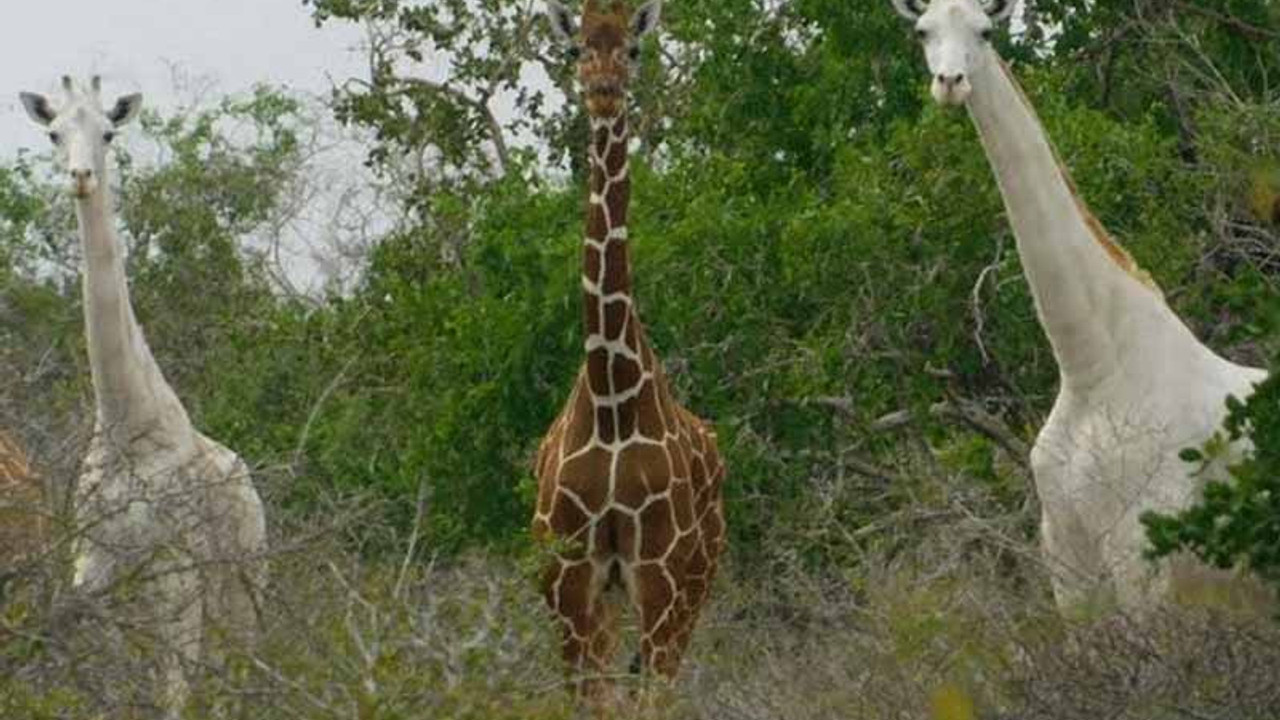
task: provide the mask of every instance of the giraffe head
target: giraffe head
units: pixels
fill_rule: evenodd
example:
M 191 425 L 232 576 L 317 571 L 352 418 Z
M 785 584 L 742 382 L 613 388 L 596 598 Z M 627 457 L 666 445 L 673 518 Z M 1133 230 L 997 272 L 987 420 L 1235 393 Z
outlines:
M 62 78 L 63 98 L 56 109 L 53 103 L 43 95 L 26 92 L 20 94 L 21 101 L 29 117 L 47 132 L 70 176 L 70 190 L 77 199 L 86 199 L 97 190 L 100 177 L 105 166 L 106 150 L 118 129 L 135 118 L 141 106 L 142 97 L 138 93 L 120 97 L 108 111 L 103 109 L 100 92 L 101 84 L 99 76 L 93 77 L 88 88 L 80 86 L 68 75 Z
M 630 14 L 622 0 L 613 0 L 606 9 L 596 0 L 586 0 L 580 26 L 566 7 L 555 0 L 547 0 L 548 14 L 554 36 L 569 47 L 569 54 L 577 63 L 578 78 L 583 90 L 589 114 L 594 117 L 615 117 L 624 110 L 626 88 L 635 64 L 639 58 L 639 40 L 657 27 L 662 0 L 651 0 Z
M 932 78 L 931 93 L 937 102 L 944 105 L 962 105 L 973 91 L 968 78 L 980 63 L 987 62 L 990 55 L 987 51 L 995 24 L 1007 18 L 1013 9 L 1014 0 L 990 0 L 984 5 L 978 0 L 933 0 L 926 5 L 923 0 L 891 0 L 898 13 L 914 22 L 916 35 L 923 47 Z

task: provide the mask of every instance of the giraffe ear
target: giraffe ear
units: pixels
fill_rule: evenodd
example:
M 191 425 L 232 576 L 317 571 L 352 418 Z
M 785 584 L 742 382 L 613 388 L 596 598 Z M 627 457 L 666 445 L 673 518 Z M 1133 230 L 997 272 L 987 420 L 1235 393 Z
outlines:
M 42 95 L 23 91 L 20 95 L 20 100 L 29 117 L 39 125 L 48 126 L 55 119 L 55 114 L 47 98 Z
M 631 24 L 632 38 L 638 39 L 652 32 L 657 26 L 660 19 L 662 0 L 651 0 L 636 10 L 632 17 Z
M 986 5 L 984 9 L 993 22 L 999 22 L 1008 18 L 1012 13 L 1015 4 L 1015 0 L 990 0 Z
M 107 117 L 115 127 L 123 126 L 134 119 L 140 111 L 142 103 L 142 95 L 136 93 L 123 96 L 118 99 L 112 109 L 107 113 Z
M 926 7 L 922 0 L 892 0 L 892 4 L 895 9 L 900 15 L 909 20 L 915 21 L 925 12 Z
M 552 34 L 556 41 L 564 43 L 573 43 L 578 33 L 577 27 L 572 14 L 567 7 L 556 0 L 546 0 L 547 16 L 552 30 Z

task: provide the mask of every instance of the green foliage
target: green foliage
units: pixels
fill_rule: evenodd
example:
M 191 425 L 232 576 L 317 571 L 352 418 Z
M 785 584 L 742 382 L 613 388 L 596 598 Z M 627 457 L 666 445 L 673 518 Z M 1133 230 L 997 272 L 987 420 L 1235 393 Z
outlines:
M 20 156 L 12 166 L 0 169 L 0 245 L 3 249 L 3 270 L 6 281 L 19 268 L 29 271 L 35 253 L 29 244 L 36 239 L 34 232 L 47 208 L 33 178 L 33 168 L 26 156 Z
M 298 110 L 296 101 L 268 88 L 258 88 L 248 100 L 224 100 L 216 109 L 165 119 L 150 115 L 144 118 L 143 129 L 162 149 L 163 165 L 140 170 L 128 157 L 121 158 L 122 221 L 128 232 L 132 304 L 149 331 L 150 344 L 170 380 L 193 400 L 213 395 L 225 378 L 235 376 L 225 364 L 236 361 L 225 352 L 265 329 L 243 321 L 262 312 L 277 313 L 266 274 L 244 251 L 245 240 L 269 222 L 287 191 L 298 160 L 299 147 L 293 126 Z M 244 128 L 250 141 L 233 142 L 232 128 Z
M 64 688 L 59 688 L 43 693 L 23 682 L 13 682 L 6 678 L 0 681 L 0 713 L 7 717 L 21 717 L 33 720 L 54 720 L 70 717 L 84 717 L 86 712 L 85 708 L 87 704 L 84 699 Z
M 995 512 L 1026 507 L 1026 471 L 1009 446 L 933 410 L 941 403 L 969 404 L 998 420 L 1016 444 L 1028 444 L 1052 404 L 1058 372 L 1035 315 L 989 167 L 967 117 L 927 103 L 921 51 L 886 0 L 806 0 L 790 3 L 695 0 L 666 6 L 660 38 L 646 45 L 635 85 L 632 233 L 639 309 L 684 403 L 717 426 L 727 463 L 733 553 L 752 563 L 783 551 L 822 566 L 855 562 L 880 521 L 936 497 L 939 474 Z M 422 500 L 424 542 L 443 554 L 483 545 L 509 549 L 525 542 L 532 454 L 583 362 L 577 284 L 585 130 L 565 56 L 551 44 L 537 3 L 312 0 L 316 22 L 378 23 L 369 79 L 345 85 L 333 99 L 338 118 L 372 131 L 371 163 L 402 201 L 403 221 L 376 244 L 352 293 L 301 299 L 279 294 L 249 240 L 279 211 L 302 162 L 296 104 L 281 93 L 263 91 L 190 117 L 148 118 L 143 129 L 162 151 L 158 168 L 121 157 L 123 214 L 135 303 L 162 365 L 204 428 L 277 478 L 286 508 L 315 509 L 335 492 L 383 497 L 397 527 L 408 528 Z M 1217 350 L 1255 361 L 1258 317 L 1278 295 L 1271 226 L 1257 211 L 1276 165 L 1280 122 L 1265 77 L 1277 60 L 1274 13 L 1258 0 L 1197 0 L 1188 13 L 1142 16 L 1128 3 L 1041 0 L 1030 9 L 1063 31 L 1049 38 L 1037 27 L 999 41 L 1089 205 L 1165 290 L 1175 309 Z M 0 173 L 0 259 L 5 260 L 3 323 L 14 367 L 38 366 L 50 347 L 56 359 L 38 391 L 64 411 L 87 397 L 67 207 L 24 159 Z M 447 78 L 435 86 L 415 80 L 414 63 L 447 59 Z M 851 529 L 840 542 L 813 530 L 819 519 Z M 541 72 L 551 84 L 524 85 Z
M 921 52 L 886 0 L 692 0 L 666 4 L 661 37 L 647 43 L 635 87 L 632 231 L 638 308 L 683 403 L 716 426 L 726 462 L 731 558 L 693 651 L 695 689 L 666 709 L 672 717 L 757 711 L 793 717 L 937 716 L 1150 717 L 1186 703 L 1188 716 L 1247 717 L 1236 706 L 1266 703 L 1246 662 L 1219 683 L 1221 656 L 1250 658 L 1272 679 L 1273 635 L 1225 625 L 1212 614 L 1131 628 L 1127 620 L 1079 626 L 1054 618 L 1035 552 L 1034 505 L 1023 453 L 1054 401 L 1058 371 L 1039 325 L 989 167 L 968 118 L 928 103 Z M 158 149 L 158 165 L 117 156 L 133 300 L 159 362 L 204 431 L 239 451 L 254 467 L 285 548 L 315 535 L 314 518 L 341 543 L 276 559 L 267 636 L 246 688 L 232 675 L 203 683 L 197 700 L 215 708 L 229 697 L 263 698 L 280 717 L 571 717 L 553 661 L 555 640 L 531 581 L 547 548 L 528 549 L 532 455 L 583 363 L 579 281 L 585 127 L 564 56 L 549 43 L 537 3 L 503 1 L 309 0 L 316 22 L 378 23 L 369 78 L 345 85 L 333 98 L 337 118 L 372 132 L 369 162 L 401 203 L 398 224 L 376 242 L 351 293 L 297 298 L 275 285 L 256 240 L 285 212 L 306 157 L 298 102 L 268 89 L 181 117 L 146 116 L 141 135 Z M 1276 242 L 1280 117 L 1268 79 L 1280 73 L 1280 16 L 1265 0 L 1189 0 L 1167 14 L 1128 1 L 1036 0 L 1029 11 L 1061 31 L 998 39 L 1087 203 L 1164 289 L 1173 307 L 1213 349 L 1254 363 L 1275 349 L 1258 340 L 1280 295 Z M 70 200 L 45 177 L 46 159 L 23 156 L 0 170 L 0 364 L 10 377 L 0 409 L 18 408 L 38 429 L 81 421 L 90 409 Z M 1280 380 L 1273 376 L 1249 401 L 1234 404 L 1224 434 L 1183 459 L 1219 464 L 1229 439 L 1250 439 L 1255 449 L 1186 513 L 1147 519 L 1156 555 L 1186 550 L 1280 580 Z M 70 658 L 33 604 L 6 602 L 0 623 L 23 638 L 0 646 L 0 717 L 84 717 L 102 698 L 27 678 L 62 676 Z M 1004 432 L 1001 437 L 938 408 L 977 407 Z M 444 60 L 446 81 L 424 84 L 415 64 Z M 361 498 L 359 522 L 339 523 L 344 495 Z
M 989 440 L 928 419 L 928 408 L 951 388 L 973 397 L 1008 397 L 992 404 L 1017 428 L 1030 428 L 1048 408 L 1056 373 L 1000 217 L 1000 201 L 974 134 L 963 116 L 930 109 L 918 123 L 899 121 L 885 129 L 885 138 L 849 141 L 832 156 L 830 172 L 787 170 L 717 151 L 660 169 L 635 161 L 632 227 L 640 312 L 688 405 L 717 424 L 730 469 L 731 523 L 739 554 L 768 552 L 758 539 L 783 532 L 811 511 L 810 489 L 839 473 L 842 454 L 855 449 L 891 467 L 909 467 L 900 436 L 876 436 L 866 428 L 882 415 L 905 409 L 916 413 L 935 444 L 976 448 L 955 471 L 992 484 L 1011 506 L 1019 503 L 1022 483 L 997 478 Z M 504 179 L 466 197 L 440 192 L 432 198 L 432 220 L 388 238 L 374 253 L 364 288 L 338 314 L 361 314 L 350 347 L 361 348 L 345 381 L 311 431 L 312 461 L 347 488 L 377 488 L 407 508 L 423 482 L 431 489 L 429 539 L 441 549 L 520 541 L 529 511 L 518 490 L 537 442 L 565 397 L 582 359 L 576 290 L 580 189 L 529 176 Z M 1203 190 L 1199 176 L 1179 173 L 1175 148 L 1154 123 L 1119 124 L 1102 114 L 1051 100 L 1053 75 L 1027 78 L 1068 158 L 1086 170 L 1082 185 L 1133 250 L 1159 277 L 1188 275 L 1199 257 L 1192 233 L 1170 233 L 1195 221 L 1193 202 L 1157 203 L 1154 196 L 1190 198 Z M 838 513 L 853 528 L 893 510 L 913 496 L 908 480 L 887 494 L 842 486 Z M 969 303 L 974 278 L 994 260 L 995 273 L 982 302 L 984 358 L 974 341 L 977 319 Z M 836 415 L 821 399 L 853 397 L 856 417 Z M 838 551 L 825 543 L 804 543 L 806 556 L 831 560 Z M 929 366 L 947 370 L 950 381 L 925 372 Z
M 395 497 L 412 497 L 425 482 L 431 493 L 430 537 L 433 543 L 453 550 L 477 542 L 506 543 L 517 539 L 528 518 L 515 490 L 520 478 L 528 473 L 536 440 L 554 416 L 557 398 L 568 392 L 561 380 L 575 372 L 579 310 L 573 303 L 577 244 L 574 195 L 562 192 L 531 194 L 524 181 L 513 178 L 494 187 L 480 208 L 459 204 L 476 238 L 455 259 L 442 259 L 438 234 L 424 228 L 387 239 L 373 255 L 365 288 L 345 311 L 362 315 L 356 330 L 365 351 L 354 356 L 348 383 L 355 397 L 336 406 L 316 428 L 314 438 L 329 472 L 354 488 L 374 488 Z M 438 197 L 437 204 L 457 202 L 456 198 Z

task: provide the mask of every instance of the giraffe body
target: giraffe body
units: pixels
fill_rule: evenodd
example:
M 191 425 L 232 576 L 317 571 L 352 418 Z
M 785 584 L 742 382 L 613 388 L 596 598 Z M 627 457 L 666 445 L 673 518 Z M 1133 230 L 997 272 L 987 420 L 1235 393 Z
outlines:
M 64 77 L 65 102 L 57 111 L 45 97 L 23 92 L 22 101 L 32 119 L 48 132 L 66 163 L 80 231 L 85 324 L 95 398 L 95 431 L 75 493 L 76 540 L 74 585 L 81 593 L 92 594 L 119 587 L 137 589 L 144 602 L 133 603 L 129 611 L 142 613 L 146 626 L 154 627 L 161 643 L 156 656 L 154 700 L 167 718 L 179 718 L 189 694 L 188 674 L 204 654 L 204 629 L 214 625 L 231 638 L 249 642 L 256 633 L 256 601 L 265 579 L 266 532 L 264 510 L 245 463 L 230 450 L 199 433 L 151 353 L 130 302 L 121 241 L 115 229 L 110 186 L 107 181 L 106 147 L 118 128 L 136 116 L 142 99 L 136 95 L 123 97 L 110 110 L 102 111 L 97 77 L 87 90 Z
M 1173 598 L 1208 597 L 1234 605 L 1265 606 L 1271 602 L 1255 581 L 1236 572 L 1213 569 L 1185 556 L 1155 565 L 1141 557 L 1147 542 L 1139 517 L 1147 510 L 1177 511 L 1196 501 L 1207 477 L 1178 457 L 1183 448 L 1200 446 L 1222 427 L 1228 394 L 1246 399 L 1267 373 L 1231 363 L 1204 346 L 1170 308 L 1156 284 L 1109 235 L 1078 194 L 1024 92 L 989 43 L 993 22 L 1009 17 L 1014 0 L 993 0 L 985 7 L 974 0 L 892 0 L 900 13 L 914 21 L 932 74 L 932 95 L 943 105 L 966 105 L 997 180 L 1042 327 L 1050 341 L 1060 372 L 1060 390 L 1051 413 L 1032 448 L 1031 463 L 1042 508 L 1041 539 L 1058 605 L 1064 609 L 1101 602 L 1138 610 Z M 1221 465 L 1249 450 L 1238 442 Z M 1208 476 L 1221 475 L 1219 465 Z
M 1266 606 L 1266 596 L 1251 579 L 1182 557 L 1155 565 L 1141 557 L 1147 542 L 1140 516 L 1147 511 L 1176 512 L 1196 502 L 1206 478 L 1178 456 L 1184 448 L 1200 446 L 1222 428 L 1228 395 L 1246 399 L 1266 372 L 1230 363 L 1203 345 L 1167 304 L 1158 286 L 1109 235 L 1080 196 L 1027 99 L 1007 66 L 988 48 L 988 62 L 970 71 L 974 88 L 967 104 L 997 175 L 1041 320 L 1058 360 L 1061 381 L 1058 398 L 1032 449 L 1031 463 L 1042 508 L 1041 543 L 1053 571 L 1055 598 L 1064 609 L 1100 603 L 1139 609 L 1172 598 L 1212 598 L 1237 606 Z M 1208 476 L 1221 477 L 1222 469 L 1248 449 L 1239 443 Z
M 586 359 L 568 401 L 541 444 L 535 464 L 540 488 L 533 524 L 536 536 L 559 539 L 561 546 L 543 581 L 546 600 L 563 629 L 563 653 L 571 673 L 606 673 L 616 650 L 618 613 L 625 603 L 636 609 L 640 626 L 639 668 L 674 678 L 711 584 L 725 540 L 721 490 L 724 474 L 713 430 L 676 401 L 632 301 L 627 224 L 629 193 L 627 120 L 624 110 L 626 19 L 619 5 L 601 14 L 589 4 L 582 23 L 585 52 L 579 69 L 591 118 L 590 179 L 583 253 L 582 293 Z M 577 685 L 583 694 L 599 700 L 607 682 L 585 678 Z M 553 22 L 571 26 L 559 7 L 553 6 Z M 651 10 L 656 20 L 656 5 L 637 10 L 639 19 Z
M 1158 599 L 1212 600 L 1243 607 L 1265 606 L 1269 601 L 1259 585 L 1235 572 L 1214 569 L 1183 555 L 1156 566 L 1141 557 L 1148 544 L 1140 517 L 1145 511 L 1177 512 L 1199 501 L 1205 478 L 1178 456 L 1182 449 L 1200 446 L 1222 428 L 1228 395 L 1246 399 L 1266 373 L 1235 365 L 1209 353 L 1187 359 L 1188 347 L 1174 342 L 1147 364 L 1130 362 L 1096 386 L 1083 390 L 1063 387 L 1032 449 L 1031 464 L 1041 505 L 1041 542 L 1054 574 L 1054 592 L 1059 605 L 1067 609 L 1101 602 L 1139 609 Z M 1222 478 L 1224 468 L 1249 451 L 1246 443 L 1238 443 L 1216 461 L 1208 476 Z M 1185 370 L 1192 363 L 1200 377 L 1190 378 Z

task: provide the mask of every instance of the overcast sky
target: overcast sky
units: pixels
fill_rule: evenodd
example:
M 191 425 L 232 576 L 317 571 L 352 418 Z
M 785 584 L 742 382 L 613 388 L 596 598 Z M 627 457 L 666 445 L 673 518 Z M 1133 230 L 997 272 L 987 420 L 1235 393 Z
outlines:
M 59 78 L 67 73 L 82 81 L 97 73 L 103 77 L 104 104 L 109 105 L 119 94 L 142 92 L 146 106 L 167 115 L 196 101 L 206 106 L 229 94 L 242 94 L 260 82 L 288 88 L 296 93 L 326 95 L 333 85 L 367 73 L 367 64 L 358 47 L 363 41 L 362 29 L 342 21 L 317 28 L 302 0 L 0 0 L 7 5 L 5 42 L 0 45 L 0 163 L 24 148 L 43 154 L 49 150 L 48 138 L 31 125 L 17 98 L 21 90 L 57 95 Z M 316 259 L 325 256 L 321 235 L 342 225 L 330 219 L 340 199 L 349 204 L 354 191 L 363 211 L 370 183 L 359 162 L 364 152 L 362 140 L 350 139 L 333 144 L 324 157 L 312 158 L 311 180 L 328 191 L 312 198 L 290 231 L 284 270 L 298 284 L 312 287 L 329 274 Z M 444 79 L 448 69 L 443 58 L 429 58 L 403 70 L 414 75 Z M 540 69 L 524 80 L 558 97 Z M 493 100 L 496 113 L 503 118 L 511 113 L 512 97 L 501 95 Z M 137 143 L 126 131 L 123 143 Z
M 200 87 L 208 81 L 216 83 L 210 90 L 218 94 L 241 92 L 260 82 L 283 84 L 302 91 L 323 92 L 330 86 L 330 77 L 337 81 L 362 73 L 360 56 L 350 51 L 360 40 L 360 30 L 348 24 L 331 24 L 317 30 L 301 0 L 21 0 L 7 0 L 5 41 L 0 46 L 0 153 L 9 157 L 22 146 L 44 148 L 44 137 L 30 128 L 16 96 L 21 89 L 52 93 L 63 73 L 82 78 L 97 72 L 104 77 L 104 94 L 109 98 L 126 92 L 143 91 L 148 104 L 165 110 L 191 98 L 175 92 L 174 67 Z
M 32 126 L 16 97 L 24 90 L 56 95 L 60 76 L 70 74 L 82 81 L 93 74 L 103 75 L 104 105 L 123 93 L 143 92 L 145 104 L 166 114 L 197 101 L 209 105 L 225 95 L 245 93 L 260 82 L 285 87 L 301 93 L 326 94 L 332 85 L 362 74 L 366 66 L 355 49 L 363 37 L 360 29 L 347 23 L 335 23 L 318 30 L 300 0 L 1 0 L 7 4 L 5 42 L 0 45 L 0 161 L 14 156 L 23 147 L 44 154 L 49 148 L 47 137 Z M 363 176 L 345 167 L 340 179 L 332 183 L 330 197 L 316 196 L 289 228 L 280 256 L 283 272 L 299 287 L 315 288 L 328 274 L 315 259 L 325 254 L 318 240 L 330 226 L 325 222 L 337 199 Z M 357 168 L 362 151 L 357 146 L 335 162 Z M 318 174 L 336 163 L 332 160 L 314 169 Z

